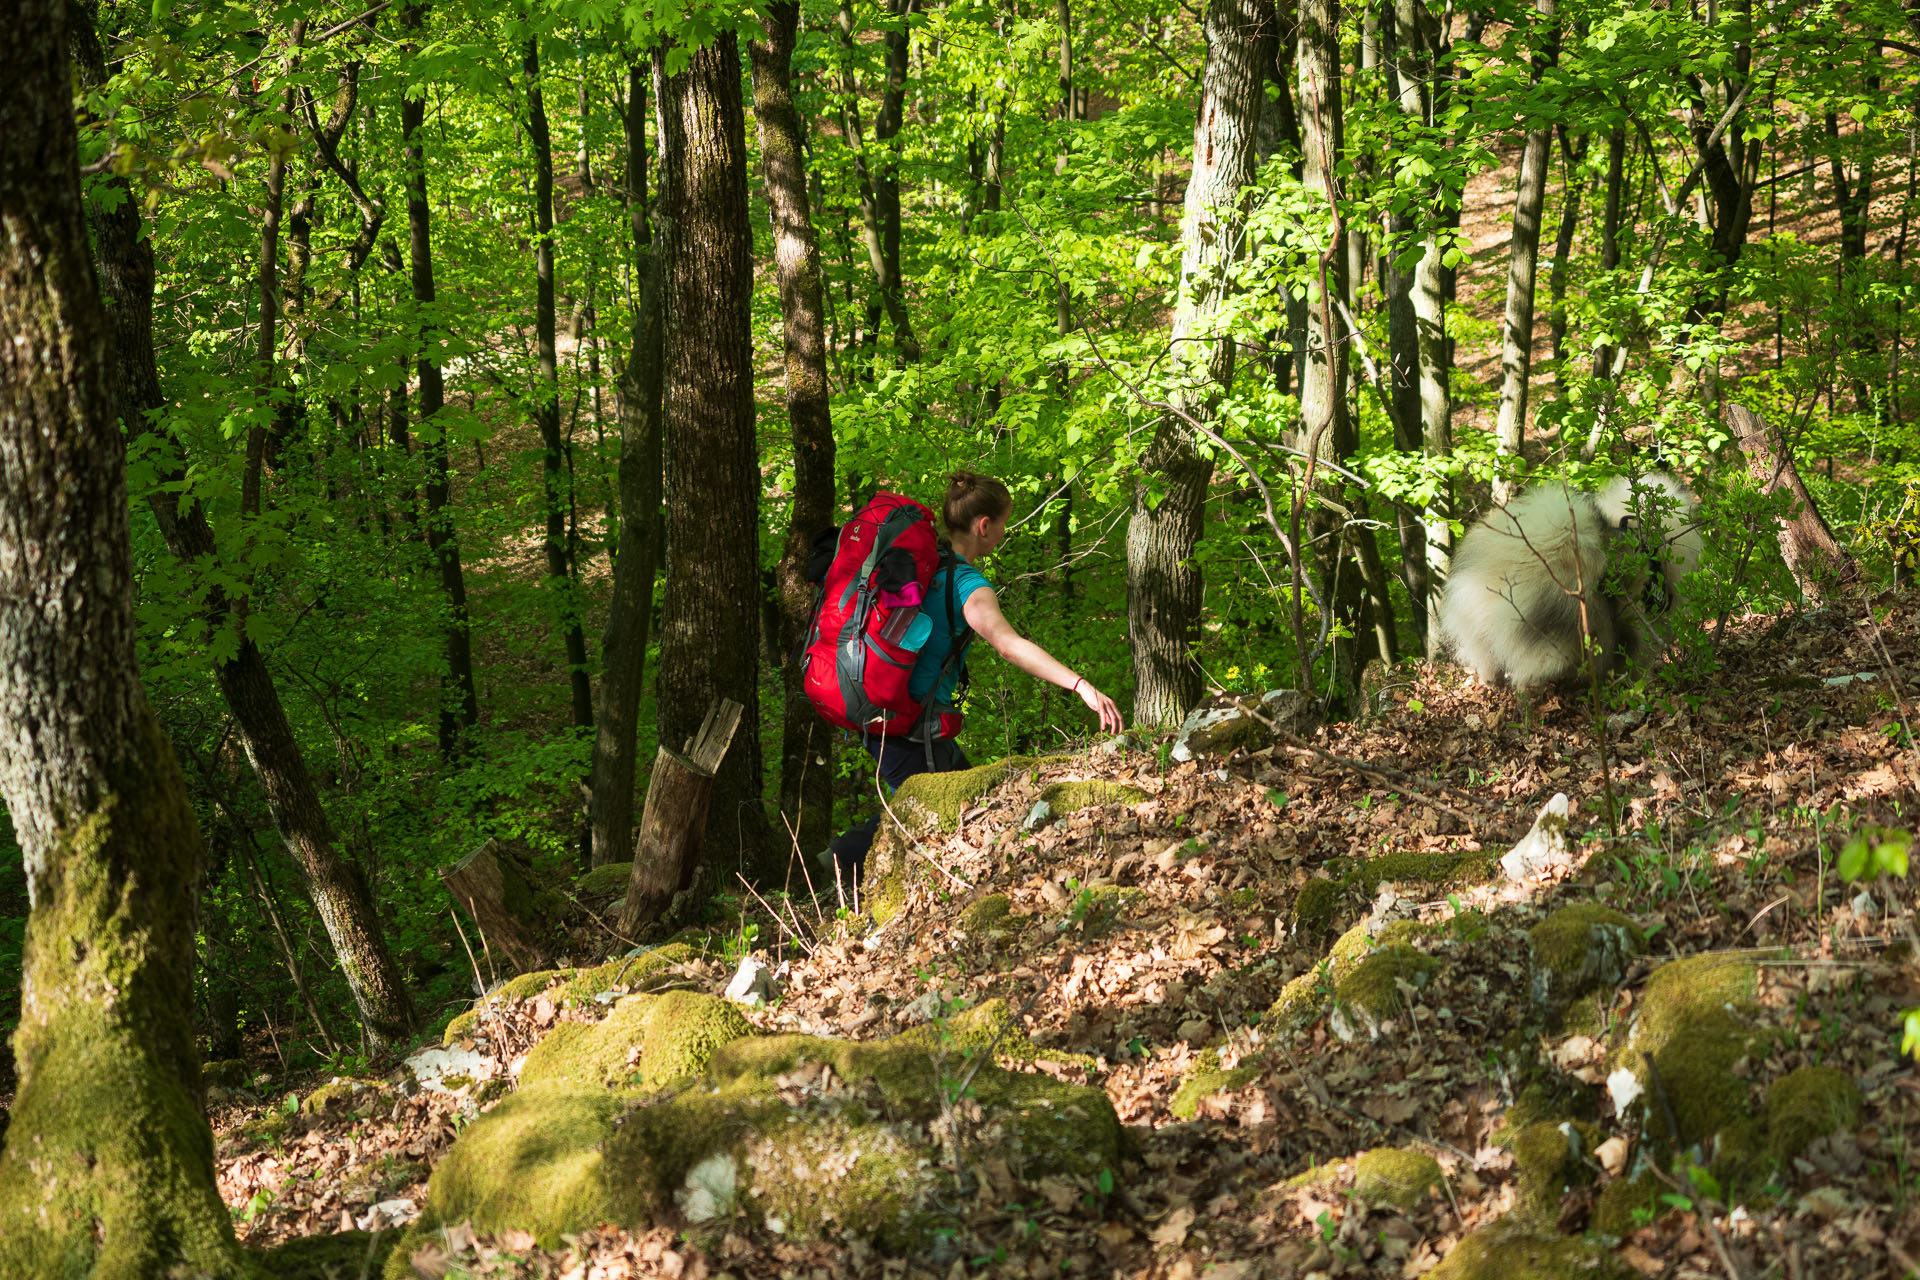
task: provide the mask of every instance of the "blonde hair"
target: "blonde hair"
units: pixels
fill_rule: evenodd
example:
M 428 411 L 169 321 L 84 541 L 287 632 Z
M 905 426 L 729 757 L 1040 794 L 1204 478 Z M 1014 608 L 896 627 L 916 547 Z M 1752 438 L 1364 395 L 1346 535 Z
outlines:
M 950 475 L 942 510 L 943 521 L 950 535 L 971 529 L 979 517 L 1002 518 L 1012 513 L 1012 499 L 1008 488 L 997 478 L 961 469 Z

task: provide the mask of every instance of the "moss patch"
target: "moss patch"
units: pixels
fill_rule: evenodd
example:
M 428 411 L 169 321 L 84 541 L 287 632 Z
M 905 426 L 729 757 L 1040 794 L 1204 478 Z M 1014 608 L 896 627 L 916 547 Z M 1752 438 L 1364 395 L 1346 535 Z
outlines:
M 1522 1223 L 1508 1217 L 1465 1236 L 1427 1276 L 1432 1280 L 1614 1280 L 1631 1274 L 1614 1261 L 1608 1249 L 1582 1238 L 1533 1233 Z
M 1355 1161 L 1354 1196 L 1367 1204 L 1411 1208 L 1424 1200 L 1430 1191 L 1442 1184 L 1444 1177 L 1438 1162 L 1424 1153 L 1393 1148 L 1378 1148 L 1362 1154 Z
M 1631 962 L 1645 951 L 1645 935 L 1635 923 L 1621 913 L 1596 904 L 1575 904 L 1555 911 L 1528 933 L 1532 962 L 1532 994 L 1537 1003 L 1557 1008 L 1596 988 L 1617 984 Z
M 358 1280 L 363 1276 L 380 1275 L 402 1233 L 396 1230 L 377 1232 L 352 1231 L 304 1237 L 289 1241 L 259 1256 L 265 1274 L 277 1280 Z
M 672 941 L 639 955 L 596 966 L 535 971 L 509 980 L 448 1023 L 441 1040 L 446 1047 L 472 1034 L 493 1002 L 529 999 L 552 990 L 554 1002 L 562 1008 L 578 1007 L 615 988 L 631 988 L 663 970 L 700 959 L 701 952 L 685 941 Z
M 1590 1220 L 1592 1230 L 1609 1236 L 1620 1237 L 1635 1229 L 1651 1219 L 1661 1209 L 1659 1197 L 1669 1189 L 1649 1170 L 1630 1178 L 1617 1178 L 1602 1187 Z
M 1018 1176 L 1033 1179 L 1051 1174 L 1089 1179 L 1116 1167 L 1123 1151 L 1121 1129 L 1104 1092 L 1014 1072 L 955 1053 L 930 1053 L 924 1027 L 888 1041 L 855 1043 L 796 1036 L 753 1037 L 721 1047 L 702 1086 L 643 1105 L 625 1118 L 606 1148 L 611 1179 L 633 1202 L 621 1207 L 635 1221 L 654 1220 L 673 1211 L 694 1222 L 735 1209 L 764 1218 L 790 1238 L 807 1239 L 831 1227 L 873 1237 L 888 1248 L 908 1249 L 924 1243 L 925 1231 L 947 1220 L 936 1202 L 951 1180 L 940 1133 L 942 1092 L 964 1081 L 983 1118 L 962 1136 L 970 1153 L 1003 1157 Z M 964 1036 L 984 1034 L 994 1015 L 984 1005 L 975 1025 L 962 1025 Z
M 1011 902 L 1006 894 L 989 894 L 973 902 L 961 916 L 960 924 L 962 929 L 971 935 L 1000 931 L 1010 928 Z
M 633 995 L 620 1000 L 606 1019 L 594 1024 L 565 1023 L 551 1030 L 528 1054 L 520 1076 L 522 1087 L 546 1085 L 623 1090 L 661 1087 L 676 1079 L 700 1074 L 718 1046 L 753 1033 L 752 1027 L 730 1002 L 702 993 L 681 990 L 655 995 Z
M 589 906 L 597 909 L 625 896 L 631 881 L 632 865 L 631 861 L 604 864 L 588 871 L 575 881 L 573 894 Z
M 1550 1225 L 1565 1195 L 1575 1187 L 1592 1182 L 1592 1170 L 1581 1157 L 1590 1148 L 1595 1131 L 1572 1123 L 1543 1120 L 1527 1125 L 1510 1139 L 1518 1176 L 1520 1211 Z
M 877 927 L 894 919 L 904 905 L 910 876 L 914 874 L 913 835 L 902 829 L 901 823 L 916 832 L 927 830 L 950 832 L 957 828 L 960 813 L 1016 770 L 1032 763 L 1021 757 L 1011 757 L 963 771 L 921 774 L 908 779 L 894 794 L 890 805 L 899 822 L 884 818 L 869 855 L 861 895 L 862 908 Z
M 1479 852 L 1459 853 L 1428 853 L 1401 850 L 1359 860 L 1340 860 L 1344 882 L 1370 897 L 1376 893 L 1379 885 L 1386 882 L 1428 885 L 1438 887 L 1458 887 L 1482 883 L 1497 877 L 1499 861 L 1493 855 Z
M 1340 897 L 1340 883 L 1334 880 L 1312 879 L 1302 886 L 1295 898 L 1293 913 L 1296 928 L 1310 935 L 1321 935 L 1332 928 Z
M 336 1077 L 327 1084 L 316 1088 L 300 1102 L 301 1113 L 318 1116 L 331 1109 L 349 1110 L 371 1104 L 390 1094 L 390 1088 L 379 1081 L 346 1077 Z
M 1769 1150 L 1774 1159 L 1784 1162 L 1800 1154 L 1816 1139 L 1853 1126 L 1858 1118 L 1862 1092 L 1851 1075 L 1836 1068 L 1811 1066 L 1799 1068 L 1775 1081 L 1766 1092 L 1766 1115 Z
M 430 1178 L 421 1228 L 471 1220 L 477 1230 L 490 1233 L 513 1227 L 531 1232 L 550 1248 L 562 1233 L 617 1219 L 604 1174 L 601 1147 L 612 1133 L 624 1102 L 606 1091 L 548 1084 L 522 1088 L 476 1119 L 446 1153 Z
M 1706 953 L 1663 964 L 1649 977 L 1636 1014 L 1609 1066 L 1630 1068 L 1647 1091 L 1645 1099 L 1651 1133 L 1687 1145 L 1719 1137 L 1723 1146 L 1745 1149 L 1754 1145 L 1733 1131 L 1752 1128 L 1747 1084 L 1732 1073 L 1733 1064 L 1765 1039 L 1752 1024 L 1757 976 L 1756 953 Z M 1682 1132 L 1671 1134 L 1645 1065 L 1651 1058 Z M 1716 1175 L 1734 1172 L 1715 1161 Z
M 1403 945 L 1391 945 L 1365 955 L 1334 982 L 1333 992 L 1337 1006 L 1334 1029 L 1348 1039 L 1355 1031 L 1363 1031 L 1370 1037 L 1377 1037 L 1382 1023 L 1405 1010 L 1406 1000 L 1400 984 L 1423 987 L 1440 966 L 1440 960 Z
M 1065 816 L 1087 808 L 1108 805 L 1133 806 L 1148 798 L 1145 791 L 1131 785 L 1096 779 L 1053 783 L 1042 790 L 1040 799 L 1046 802 L 1056 816 Z
M 1202 1101 L 1216 1094 L 1240 1088 L 1257 1078 L 1260 1073 L 1257 1067 L 1243 1065 L 1230 1070 L 1221 1069 L 1217 1051 L 1210 1049 L 1198 1054 L 1193 1067 L 1182 1081 L 1169 1104 L 1169 1111 L 1176 1119 L 1189 1120 L 1194 1118 Z

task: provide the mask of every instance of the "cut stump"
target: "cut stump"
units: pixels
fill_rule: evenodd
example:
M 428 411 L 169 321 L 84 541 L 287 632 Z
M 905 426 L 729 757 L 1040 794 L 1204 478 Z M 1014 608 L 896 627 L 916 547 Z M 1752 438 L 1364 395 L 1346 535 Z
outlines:
M 741 704 L 723 698 L 709 710 L 698 733 L 682 754 L 662 746 L 657 753 L 634 851 L 632 876 L 620 922 L 621 933 L 630 938 L 665 915 L 675 895 L 691 887 L 699 866 L 715 773 L 737 730 L 743 711 Z
M 537 902 L 532 870 L 525 858 L 498 839 L 488 839 L 454 866 L 440 868 L 440 877 L 455 902 L 466 909 L 480 930 L 482 948 L 496 962 L 503 957 L 522 969 L 538 967 L 547 957 L 539 941 L 547 932 Z

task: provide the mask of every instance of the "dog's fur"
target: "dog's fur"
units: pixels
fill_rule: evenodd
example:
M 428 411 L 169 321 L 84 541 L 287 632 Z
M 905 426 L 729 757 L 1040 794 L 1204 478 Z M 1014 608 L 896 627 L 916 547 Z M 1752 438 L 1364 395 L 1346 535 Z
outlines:
M 1633 479 L 1619 477 L 1592 494 L 1555 485 L 1528 490 L 1485 516 L 1459 542 L 1436 612 L 1441 636 L 1461 662 L 1487 684 L 1535 688 L 1581 671 L 1585 636 L 1592 636 L 1596 661 L 1603 672 L 1641 652 L 1654 616 L 1678 601 L 1684 578 L 1698 567 L 1701 552 L 1693 499 L 1679 479 L 1660 471 Z

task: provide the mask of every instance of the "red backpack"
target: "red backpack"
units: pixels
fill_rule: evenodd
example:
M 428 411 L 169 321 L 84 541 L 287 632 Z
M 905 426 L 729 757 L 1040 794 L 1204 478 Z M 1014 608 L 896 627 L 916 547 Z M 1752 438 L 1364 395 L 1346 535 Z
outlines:
M 816 539 L 816 555 L 810 566 L 822 590 L 807 641 L 804 688 L 814 707 L 825 720 L 852 731 L 911 736 L 923 742 L 957 735 L 963 718 L 957 711 L 941 708 L 930 699 L 925 707 L 908 697 L 909 676 L 930 633 L 931 621 L 920 611 L 939 567 L 952 562 L 951 552 L 936 534 L 931 511 L 910 498 L 882 491 L 837 531 L 828 531 Z M 965 627 L 953 643 L 935 690 L 963 658 Z M 833 536 L 831 561 L 826 561 L 827 539 Z M 953 615 L 950 572 L 948 617 Z

